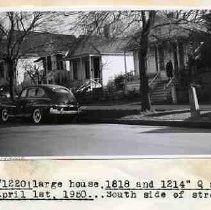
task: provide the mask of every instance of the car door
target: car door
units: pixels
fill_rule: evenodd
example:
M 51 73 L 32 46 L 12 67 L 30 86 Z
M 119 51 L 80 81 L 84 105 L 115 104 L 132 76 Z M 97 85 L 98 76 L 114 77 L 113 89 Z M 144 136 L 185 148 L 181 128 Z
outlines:
M 28 89 L 26 88 L 27 89 L 23 89 L 20 95 L 16 101 L 16 115 L 17 117 L 21 117 L 24 116 L 25 113 L 24 112 L 27 101 L 27 97 Z
M 33 106 L 37 99 L 36 96 L 36 92 L 37 88 L 35 87 L 30 87 L 32 88 L 28 88 L 27 95 L 25 99 L 25 103 L 23 105 L 22 109 L 24 116 L 29 117 L 32 113 L 34 107 Z
M 51 100 L 49 97 L 49 96 L 45 90 L 41 87 L 38 87 L 36 91 L 36 99 L 37 97 L 36 105 L 43 107 L 48 107 L 49 103 Z

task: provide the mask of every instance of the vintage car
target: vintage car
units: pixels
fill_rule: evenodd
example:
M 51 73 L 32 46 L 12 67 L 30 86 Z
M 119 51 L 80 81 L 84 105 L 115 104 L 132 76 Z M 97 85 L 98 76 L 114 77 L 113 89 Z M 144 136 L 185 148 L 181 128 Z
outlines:
M 35 86 L 25 87 L 21 92 L 19 96 L 13 102 L 9 101 L 0 103 L 1 117 L 2 121 L 5 122 L 11 117 L 21 117 L 19 118 L 27 117 L 31 118 L 36 125 L 48 117 L 54 115 L 58 115 L 56 116 L 63 115 L 61 116 L 67 115 L 73 117 L 78 115 L 80 111 L 79 106 L 75 97 L 72 92 L 68 89 L 62 86 L 54 85 L 39 85 Z

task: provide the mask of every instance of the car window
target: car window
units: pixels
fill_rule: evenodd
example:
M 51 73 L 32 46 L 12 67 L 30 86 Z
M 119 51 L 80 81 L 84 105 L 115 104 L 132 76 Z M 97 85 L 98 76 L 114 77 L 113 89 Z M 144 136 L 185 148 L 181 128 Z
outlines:
M 45 91 L 41 88 L 37 88 L 36 93 L 36 97 L 43 97 L 45 95 Z
M 26 98 L 27 89 L 24 89 L 21 94 L 20 97 L 24 98 L 25 96 Z
M 61 88 L 58 88 L 54 89 L 55 92 L 60 93 L 69 93 L 69 91 L 65 89 Z
M 55 95 L 56 99 L 57 97 L 58 102 L 63 103 L 67 103 L 76 102 L 76 99 L 72 93 L 72 92 L 66 89 L 62 88 L 56 88 L 54 89 Z
M 32 88 L 28 90 L 28 95 L 26 96 L 31 97 L 35 97 L 36 93 L 36 88 Z

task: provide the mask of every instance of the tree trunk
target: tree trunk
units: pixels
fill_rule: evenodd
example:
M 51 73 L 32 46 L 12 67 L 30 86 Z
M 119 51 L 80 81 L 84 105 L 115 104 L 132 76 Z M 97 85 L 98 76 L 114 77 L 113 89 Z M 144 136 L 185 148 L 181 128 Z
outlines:
M 141 101 L 141 111 L 150 111 L 151 109 L 151 105 L 149 91 L 147 72 L 147 60 L 148 42 L 148 31 L 143 31 L 140 43 L 140 47 L 138 52 L 139 66 L 140 83 Z
M 16 66 L 14 61 L 10 60 L 8 61 L 7 62 L 9 77 L 9 90 L 11 99 L 14 100 L 15 90 L 14 83 L 14 79 Z
M 173 75 L 176 76 L 177 79 L 178 73 L 178 62 L 177 51 L 177 47 L 176 43 L 172 43 L 173 47 L 173 51 L 174 65 L 174 70 Z
M 188 89 L 189 99 L 189 103 L 191 115 L 192 118 L 199 118 L 200 116 L 200 109 L 197 96 L 195 84 L 195 73 L 197 69 L 196 63 L 194 57 L 189 56 L 191 57 L 187 58 L 189 59 L 189 85 Z
M 147 56 L 147 49 L 142 49 L 144 48 L 140 49 L 138 53 L 139 61 L 139 68 L 140 82 L 141 100 L 141 111 L 144 111 L 151 110 L 150 96 L 149 94 L 148 79 L 146 73 L 147 69 L 146 65 L 147 59 L 146 54 Z
M 152 26 L 154 22 L 156 12 L 152 10 L 150 11 L 141 11 L 142 20 L 142 24 L 141 37 L 140 37 L 138 53 L 139 65 L 140 84 L 141 100 L 142 105 L 141 106 L 141 111 L 150 111 L 151 109 L 151 104 L 150 99 L 148 82 L 147 71 L 147 56 L 149 40 L 149 36 L 151 29 Z

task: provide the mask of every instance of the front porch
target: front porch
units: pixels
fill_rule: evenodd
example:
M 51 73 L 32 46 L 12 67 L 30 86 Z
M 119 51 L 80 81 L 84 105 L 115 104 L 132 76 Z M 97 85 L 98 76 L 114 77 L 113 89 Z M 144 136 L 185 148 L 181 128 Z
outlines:
M 187 55 L 185 54 L 186 46 L 185 42 L 179 41 L 172 42 L 168 41 L 170 42 L 160 43 L 161 44 L 154 43 L 150 46 L 147 59 L 147 73 L 149 86 L 150 90 L 151 102 L 155 104 L 170 103 L 176 104 L 178 101 L 176 92 L 176 88 L 178 81 L 178 76 L 183 72 L 185 68 L 185 64 L 187 61 Z M 139 65 L 138 52 L 134 52 L 135 70 L 133 76 L 128 78 L 125 83 L 126 88 L 125 89 L 127 93 L 131 92 L 131 91 L 139 93 L 140 91 Z M 166 71 L 166 64 L 171 60 L 173 64 L 173 78 L 168 78 Z
M 83 55 L 85 56 L 76 57 L 71 59 L 70 62 L 70 86 L 73 88 L 77 89 L 78 91 L 82 91 L 88 88 L 88 89 L 92 90 L 96 88 L 102 87 L 102 67 L 101 56 L 97 55 Z

